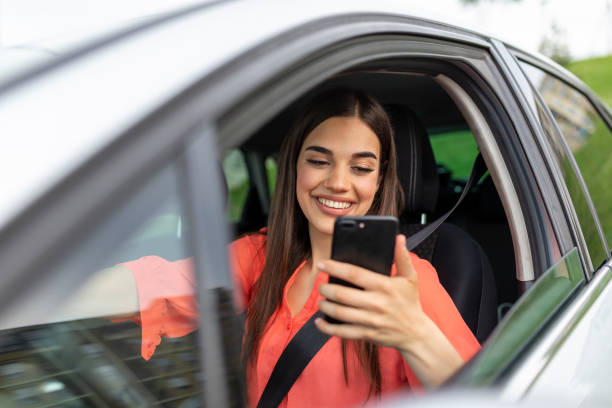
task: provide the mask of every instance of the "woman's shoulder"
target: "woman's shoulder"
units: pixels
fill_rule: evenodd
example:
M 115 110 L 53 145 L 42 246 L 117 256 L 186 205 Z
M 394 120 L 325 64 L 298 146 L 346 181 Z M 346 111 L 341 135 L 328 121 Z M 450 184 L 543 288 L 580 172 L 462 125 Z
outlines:
M 244 234 L 235 240 L 230 244 L 233 249 L 237 250 L 241 250 L 246 249 L 258 251 L 265 250 L 265 246 L 267 237 L 267 229 L 263 228 L 258 231 Z
M 230 245 L 230 250 L 232 257 L 242 269 L 248 266 L 253 266 L 254 264 L 261 265 L 265 262 L 266 242 L 267 236 L 266 229 L 263 228 L 258 231 L 245 234 L 233 241 Z
M 250 299 L 252 288 L 259 277 L 265 264 L 265 253 L 266 233 L 265 228 L 256 232 L 243 235 L 230 244 L 230 260 L 235 281 L 240 293 L 239 300 L 240 308 L 244 308 L 248 303 Z

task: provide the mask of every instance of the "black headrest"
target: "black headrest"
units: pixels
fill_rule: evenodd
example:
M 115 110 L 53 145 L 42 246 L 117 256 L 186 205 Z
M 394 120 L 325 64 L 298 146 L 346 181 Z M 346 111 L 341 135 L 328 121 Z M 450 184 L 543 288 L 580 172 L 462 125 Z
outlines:
M 434 155 L 426 130 L 416 115 L 407 107 L 396 105 L 384 106 L 388 113 L 394 130 L 398 162 L 399 179 L 405 194 L 405 207 L 404 214 L 418 216 L 422 213 L 432 214 L 435 209 L 438 197 L 440 183 Z

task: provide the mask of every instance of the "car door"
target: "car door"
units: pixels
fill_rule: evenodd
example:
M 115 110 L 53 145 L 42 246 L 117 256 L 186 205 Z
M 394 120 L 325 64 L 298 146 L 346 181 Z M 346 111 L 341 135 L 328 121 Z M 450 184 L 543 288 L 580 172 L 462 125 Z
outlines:
M 524 91 L 535 105 L 539 119 L 545 128 L 549 144 L 554 152 L 551 166 L 555 167 L 567 186 L 568 196 L 566 206 L 578 216 L 572 219 L 583 240 L 582 256 L 588 282 L 579 289 L 577 272 L 575 280 L 566 274 L 577 289 L 558 316 L 538 341 L 537 345 L 512 374 L 506 393 L 508 397 L 533 399 L 559 392 L 570 405 L 608 405 L 612 400 L 605 378 L 609 378 L 609 342 L 603 341 L 609 334 L 610 326 L 608 317 L 611 297 L 610 276 L 611 261 L 610 244 L 612 210 L 606 197 L 609 192 L 608 180 L 611 162 L 609 158 L 612 151 L 612 130 L 609 109 L 578 80 L 557 68 L 515 50 L 515 60 L 529 82 Z M 563 262 L 568 265 L 573 262 L 577 270 L 579 245 L 576 250 L 566 256 Z
M 538 140 L 545 170 L 553 175 L 563 207 L 558 213 L 565 214 L 569 235 L 559 240 L 572 239 L 575 247 L 565 251 L 561 260 L 543 275 L 511 311 L 465 376 L 475 383 L 493 383 L 501 388 L 503 397 L 514 401 L 522 399 L 537 401 L 550 396 L 560 397 L 571 406 L 583 404 L 610 404 L 609 394 L 601 381 L 609 375 L 606 364 L 600 357 L 607 355 L 608 345 L 598 341 L 606 337 L 606 307 L 609 303 L 610 258 L 609 245 L 609 207 L 601 197 L 609 190 L 599 178 L 609 165 L 609 153 L 612 148 L 612 135 L 610 131 L 609 111 L 577 80 L 560 69 L 517 50 L 508 53 L 499 43 L 502 58 L 512 76 L 508 78 L 516 87 L 518 97 L 522 99 L 526 112 L 532 119 L 534 139 Z M 589 150 L 598 150 L 593 156 Z

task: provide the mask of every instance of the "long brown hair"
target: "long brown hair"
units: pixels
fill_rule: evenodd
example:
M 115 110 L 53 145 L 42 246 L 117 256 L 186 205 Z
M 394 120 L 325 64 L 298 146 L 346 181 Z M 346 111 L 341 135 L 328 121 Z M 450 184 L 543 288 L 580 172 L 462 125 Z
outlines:
M 297 201 L 296 193 L 297 159 L 304 140 L 311 131 L 326 119 L 333 117 L 359 117 L 378 136 L 381 147 L 380 173 L 381 179 L 378 190 L 367 214 L 386 215 L 397 215 L 403 203 L 403 194 L 398 180 L 395 147 L 390 121 L 382 106 L 373 98 L 360 91 L 337 89 L 320 94 L 309 104 L 290 130 L 283 142 L 280 153 L 275 195 L 272 200 L 269 215 L 265 253 L 266 262 L 260 277 L 255 284 L 247 312 L 247 324 L 243 354 L 247 363 L 255 361 L 260 340 L 269 322 L 282 301 L 283 289 L 291 275 L 299 265 L 311 255 L 310 241 L 307 221 Z M 358 359 L 370 379 L 370 394 L 380 394 L 381 380 L 377 346 L 364 341 L 357 341 L 354 346 Z M 346 382 L 349 382 L 346 360 L 346 342 L 343 341 L 342 352 Z

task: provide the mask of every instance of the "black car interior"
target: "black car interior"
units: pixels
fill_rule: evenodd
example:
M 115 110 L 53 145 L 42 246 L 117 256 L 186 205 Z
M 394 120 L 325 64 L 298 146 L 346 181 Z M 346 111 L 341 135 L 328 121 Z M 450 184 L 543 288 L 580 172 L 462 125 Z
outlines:
M 340 86 L 363 90 L 377 98 L 389 113 L 395 133 L 400 180 L 406 196 L 406 207 L 400 218 L 402 232 L 410 235 L 437 218 L 456 203 L 466 180 L 455 176 L 437 162 L 430 141 L 438 133 L 469 129 L 458 108 L 442 88 L 430 76 L 370 71 L 360 71 L 338 75 L 312 90 L 283 110 L 262 127 L 239 148 L 244 157 L 249 176 L 249 185 L 240 218 L 233 225 L 235 235 L 254 231 L 266 225 L 270 191 L 265 175 L 266 171 L 264 161 L 268 158 L 276 159 L 283 136 L 304 104 L 316 93 L 329 88 Z M 464 319 L 479 341 L 483 342 L 498 322 L 500 309 L 516 300 L 518 296 L 513 247 L 507 220 L 496 190 L 488 173 L 470 191 L 464 201 L 448 220 L 429 238 L 413 251 L 420 256 L 430 261 L 437 271 L 441 282 L 457 306 Z

